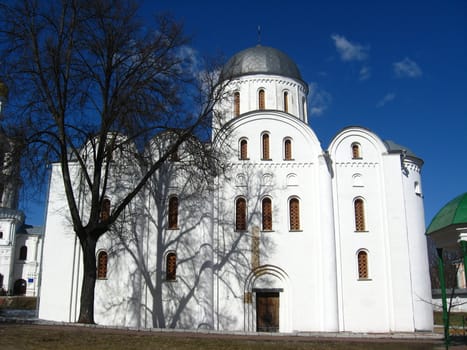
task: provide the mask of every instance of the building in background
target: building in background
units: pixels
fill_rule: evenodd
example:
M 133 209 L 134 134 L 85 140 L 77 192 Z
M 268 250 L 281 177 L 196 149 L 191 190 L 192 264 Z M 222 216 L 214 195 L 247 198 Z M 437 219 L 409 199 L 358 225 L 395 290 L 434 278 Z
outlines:
M 15 144 L 0 126 L 0 295 L 16 295 L 37 296 L 38 290 L 40 264 L 42 241 L 41 227 L 35 227 L 25 224 L 25 215 L 18 208 L 19 191 L 21 186 L 19 152 Z M 8 95 L 8 87 L 0 80 L 0 125 Z

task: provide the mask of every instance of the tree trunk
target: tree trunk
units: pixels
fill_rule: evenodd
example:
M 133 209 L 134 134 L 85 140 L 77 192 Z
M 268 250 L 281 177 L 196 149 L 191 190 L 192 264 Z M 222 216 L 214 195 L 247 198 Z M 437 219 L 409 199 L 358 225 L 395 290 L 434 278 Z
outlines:
M 84 270 L 80 303 L 80 312 L 78 320 L 78 323 L 94 324 L 94 294 L 97 274 L 96 271 L 96 256 L 95 254 L 97 241 L 88 234 L 86 239 L 80 241 L 83 254 L 83 258 Z

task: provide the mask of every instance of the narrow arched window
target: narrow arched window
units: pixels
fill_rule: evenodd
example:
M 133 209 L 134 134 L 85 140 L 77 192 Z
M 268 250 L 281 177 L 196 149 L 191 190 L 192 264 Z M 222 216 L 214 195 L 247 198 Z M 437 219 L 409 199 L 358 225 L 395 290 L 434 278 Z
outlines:
M 235 92 L 234 95 L 234 116 L 236 117 L 240 115 L 240 94 L 239 92 Z
M 243 160 L 247 160 L 248 158 L 248 142 L 246 139 L 242 139 L 240 142 L 240 159 Z
M 272 229 L 272 202 L 270 198 L 267 197 L 262 200 L 262 227 L 263 231 L 273 230 Z
M 357 143 L 353 143 L 351 147 L 352 151 L 352 158 L 355 159 L 361 158 L 360 147 L 361 146 Z
M 260 110 L 261 110 L 265 109 L 265 92 L 262 88 L 258 93 L 258 105 Z
M 169 281 L 175 281 L 176 279 L 177 259 L 177 255 L 173 252 L 170 253 L 166 255 L 166 280 Z
M 247 226 L 246 221 L 246 200 L 243 198 L 238 198 L 236 201 L 236 209 L 235 207 L 236 212 L 235 213 L 236 215 L 235 220 L 236 218 L 235 226 L 237 231 L 245 231 Z
M 364 205 L 364 201 L 361 199 L 356 199 L 354 202 L 355 225 L 355 231 L 365 231 L 365 218 Z
M 0 231 L 0 239 L 3 239 L 3 233 L 4 232 Z
M 25 245 L 21 247 L 19 253 L 19 260 L 25 261 L 26 259 L 27 261 L 27 245 L 26 247 Z
M 170 155 L 170 157 L 169 157 L 171 162 L 176 162 L 180 161 L 180 158 L 178 146 Z
M 291 231 L 295 231 L 300 230 L 300 215 L 299 200 L 296 198 L 291 198 L 289 202 L 289 213 L 290 229 Z
M 290 139 L 286 139 L 284 142 L 284 159 L 287 160 L 292 160 L 292 142 Z
M 108 221 L 110 217 L 110 213 L 111 203 L 109 199 L 108 198 L 104 198 L 102 202 L 100 215 L 100 219 L 103 223 L 104 222 Z
M 13 294 L 16 295 L 24 295 L 26 294 L 27 286 L 26 280 L 22 279 L 19 279 L 15 281 L 13 289 Z
M 262 159 L 265 160 L 270 160 L 270 147 L 269 142 L 270 144 L 270 139 L 269 134 L 265 133 L 262 136 Z
M 97 278 L 100 279 L 106 279 L 107 277 L 107 269 L 108 259 L 108 255 L 106 251 L 101 251 L 98 253 L 97 260 Z
M 359 251 L 357 255 L 358 269 L 358 278 L 361 279 L 367 279 L 369 278 L 368 265 L 368 255 L 366 251 Z
M 422 192 L 421 190 L 421 186 L 419 182 L 417 181 L 414 182 L 414 187 L 415 193 L 416 195 L 421 196 Z
M 303 115 L 303 119 L 306 123 L 307 119 L 307 107 L 306 100 L 303 96 L 302 101 L 302 105 Z
M 176 196 L 172 196 L 169 198 L 168 209 L 168 228 L 171 229 L 177 229 L 178 227 L 178 208 L 179 204 L 178 197 Z
M 288 93 L 289 92 L 285 91 L 283 96 L 284 100 L 283 102 L 284 108 L 284 112 L 288 112 Z
M 2 292 L 3 286 L 4 277 L 1 273 L 0 275 L 0 293 Z M 0 295 L 2 295 L 1 293 Z

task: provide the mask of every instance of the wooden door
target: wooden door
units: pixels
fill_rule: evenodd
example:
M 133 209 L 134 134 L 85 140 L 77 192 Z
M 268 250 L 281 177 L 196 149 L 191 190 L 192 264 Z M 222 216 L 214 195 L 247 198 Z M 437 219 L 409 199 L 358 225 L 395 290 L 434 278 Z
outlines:
M 279 332 L 279 292 L 256 292 L 256 308 L 257 330 L 259 332 Z

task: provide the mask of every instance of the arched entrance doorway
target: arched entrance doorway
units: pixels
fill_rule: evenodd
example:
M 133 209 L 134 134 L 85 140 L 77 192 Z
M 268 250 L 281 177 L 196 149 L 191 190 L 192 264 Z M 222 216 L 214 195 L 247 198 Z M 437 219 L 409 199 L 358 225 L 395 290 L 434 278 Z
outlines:
M 13 294 L 16 295 L 25 295 L 26 293 L 27 282 L 23 279 L 19 279 L 15 281 L 14 285 Z
M 290 321 L 290 304 L 289 299 L 291 290 L 287 274 L 283 270 L 276 266 L 270 265 L 262 265 L 253 270 L 247 278 L 245 285 L 245 331 L 270 332 L 285 332 L 290 331 L 291 326 Z

